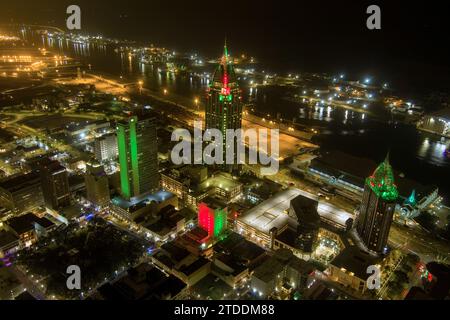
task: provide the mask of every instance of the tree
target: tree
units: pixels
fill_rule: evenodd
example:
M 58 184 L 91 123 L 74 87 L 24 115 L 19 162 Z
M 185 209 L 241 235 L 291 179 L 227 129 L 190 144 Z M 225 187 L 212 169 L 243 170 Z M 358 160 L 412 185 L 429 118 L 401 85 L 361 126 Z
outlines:
M 401 283 L 399 284 L 408 283 L 409 281 L 408 275 L 404 272 L 400 270 L 396 270 L 394 273 L 395 278 L 396 282 Z
M 434 215 L 428 212 L 424 212 L 416 218 L 415 219 L 421 226 L 431 232 L 435 231 L 437 228 L 436 223 L 438 220 L 438 218 Z
M 389 289 L 388 288 L 389 296 L 394 297 L 400 295 L 403 290 L 403 286 L 399 283 L 395 281 L 391 281 L 388 283 Z
M 412 266 L 410 264 L 404 263 L 401 266 L 401 270 L 405 272 L 406 274 L 410 274 L 413 270 Z
M 409 264 L 414 265 L 415 265 L 420 262 L 420 257 L 418 255 L 410 253 L 408 253 L 406 257 L 406 260 Z

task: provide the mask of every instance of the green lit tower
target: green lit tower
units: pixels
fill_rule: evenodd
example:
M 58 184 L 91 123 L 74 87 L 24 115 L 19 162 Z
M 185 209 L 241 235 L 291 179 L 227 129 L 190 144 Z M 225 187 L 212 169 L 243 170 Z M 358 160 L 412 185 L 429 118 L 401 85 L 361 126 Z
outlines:
M 159 180 L 157 150 L 157 145 L 156 126 L 154 117 L 140 120 L 135 115 L 126 121 L 119 122 L 117 126 L 117 133 L 119 154 L 121 189 L 122 197 L 127 200 L 156 191 L 159 186 Z
M 225 41 L 224 52 L 220 62 L 214 74 L 211 85 L 208 90 L 207 102 L 205 115 L 206 119 L 206 129 L 217 129 L 221 130 L 224 139 L 223 144 L 224 162 L 226 159 L 226 148 L 234 147 L 235 155 L 237 154 L 237 141 L 235 141 L 234 146 L 227 146 L 226 143 L 227 138 L 226 134 L 226 130 L 231 129 L 235 130 L 242 128 L 242 111 L 241 94 L 232 62 L 228 53 L 227 45 Z M 231 171 L 238 168 L 236 157 L 234 165 L 225 165 L 224 169 Z
M 366 179 L 362 202 L 357 224 L 357 231 L 362 241 L 368 249 L 379 254 L 386 253 L 388 237 L 398 196 L 399 196 L 397 188 L 394 182 L 394 177 L 392 168 L 389 162 L 389 156 L 387 156 L 384 162 L 380 164 L 373 174 Z

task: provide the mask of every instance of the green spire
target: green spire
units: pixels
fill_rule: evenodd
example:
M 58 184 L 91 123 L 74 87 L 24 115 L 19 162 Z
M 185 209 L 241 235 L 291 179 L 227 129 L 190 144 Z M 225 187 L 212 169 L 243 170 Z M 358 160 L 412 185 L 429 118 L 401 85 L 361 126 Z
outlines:
M 225 36 L 224 51 L 224 55 L 228 60 L 228 52 L 227 43 L 227 39 Z
M 221 62 L 221 64 L 225 69 L 228 63 L 228 61 L 229 55 L 227 45 L 227 39 L 225 38 L 224 46 L 224 50 Z
M 366 179 L 366 183 L 377 195 L 379 197 L 386 201 L 393 201 L 397 200 L 399 194 L 396 186 L 394 180 L 394 176 L 392 168 L 389 162 L 389 153 L 388 153 L 383 163 L 380 164 L 372 175 Z
M 386 157 L 384 161 L 385 164 L 390 166 L 390 151 L 388 151 Z

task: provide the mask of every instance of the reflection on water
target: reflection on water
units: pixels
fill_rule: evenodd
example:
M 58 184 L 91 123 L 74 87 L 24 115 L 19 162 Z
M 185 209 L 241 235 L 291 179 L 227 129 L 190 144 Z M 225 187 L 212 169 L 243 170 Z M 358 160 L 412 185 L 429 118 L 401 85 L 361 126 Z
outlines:
M 73 57 L 85 64 L 89 64 L 95 70 L 113 75 L 120 76 L 131 81 L 143 80 L 145 88 L 156 90 L 164 88 L 175 94 L 190 97 L 204 93 L 209 83 L 209 79 L 206 74 L 202 77 L 188 74 L 183 74 L 177 75 L 169 71 L 151 64 L 142 63 L 137 55 L 117 50 L 116 46 L 103 44 L 95 42 L 76 42 L 66 39 L 60 39 L 45 35 L 38 35 L 32 32 L 29 32 L 23 37 L 33 43 L 40 43 L 39 46 L 56 53 Z
M 366 114 L 320 104 L 313 106 L 295 104 L 284 99 L 288 89 L 292 94 L 292 89 L 264 87 L 247 87 L 247 80 L 242 87 L 244 101 L 254 103 L 258 112 L 274 114 L 280 113 L 283 119 L 290 119 L 302 124 L 308 124 L 322 127 L 319 141 L 323 146 L 338 149 L 379 160 L 384 158 L 386 150 L 390 147 L 393 162 L 407 174 L 420 181 L 429 180 L 450 192 L 446 186 L 450 175 L 450 160 L 445 154 L 445 150 L 450 148 L 450 141 L 441 142 L 439 137 L 431 135 L 419 133 L 414 128 L 403 126 L 396 127 L 388 124 L 376 122 Z M 57 53 L 74 57 L 87 65 L 92 65 L 93 70 L 107 73 L 125 78 L 131 81 L 143 81 L 146 88 L 155 90 L 166 89 L 175 94 L 189 98 L 203 96 L 210 80 L 207 76 L 195 76 L 191 74 L 175 74 L 162 69 L 156 65 L 141 63 L 137 56 L 123 52 L 110 45 L 103 45 L 99 43 L 80 43 L 33 34 L 25 32 L 23 36 L 35 43 Z M 422 170 L 416 170 L 423 162 L 428 166 Z M 210 66 L 209 73 L 214 66 Z
M 444 166 L 448 165 L 449 160 L 447 157 L 446 150 L 449 150 L 450 146 L 450 141 L 446 141 L 442 142 L 439 138 L 431 139 L 429 137 L 425 137 L 417 153 L 419 159 L 424 160 L 433 164 L 437 166 Z

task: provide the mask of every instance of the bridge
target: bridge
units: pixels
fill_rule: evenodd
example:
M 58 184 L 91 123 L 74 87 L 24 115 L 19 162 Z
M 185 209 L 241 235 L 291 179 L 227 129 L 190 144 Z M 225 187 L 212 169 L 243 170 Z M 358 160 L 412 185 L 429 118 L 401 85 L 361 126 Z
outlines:
M 66 31 L 61 29 L 61 28 L 53 26 L 40 25 L 34 24 L 1 24 L 0 26 L 13 27 L 26 27 L 38 29 L 52 30 L 61 33 L 65 33 Z

